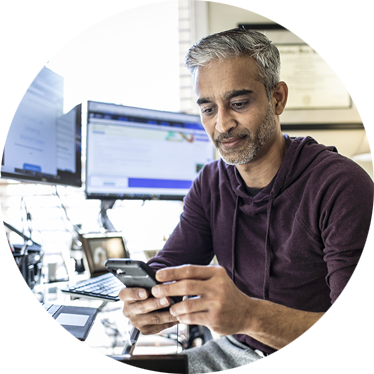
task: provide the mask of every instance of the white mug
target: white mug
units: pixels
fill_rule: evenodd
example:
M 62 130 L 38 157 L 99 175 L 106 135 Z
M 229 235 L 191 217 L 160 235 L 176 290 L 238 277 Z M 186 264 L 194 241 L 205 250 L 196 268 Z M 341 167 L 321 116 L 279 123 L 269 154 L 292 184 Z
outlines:
M 51 282 L 56 281 L 57 263 L 58 262 L 51 262 L 53 263 L 48 263 L 48 278 L 49 282 Z

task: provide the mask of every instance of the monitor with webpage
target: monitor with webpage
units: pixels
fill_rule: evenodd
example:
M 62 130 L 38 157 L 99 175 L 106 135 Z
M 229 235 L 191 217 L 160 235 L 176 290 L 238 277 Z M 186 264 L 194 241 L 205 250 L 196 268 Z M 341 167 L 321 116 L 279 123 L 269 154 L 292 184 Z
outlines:
M 148 109 L 93 101 L 89 101 L 87 105 L 87 148 L 86 171 L 86 185 L 85 189 L 87 198 L 104 200 L 129 199 L 139 199 L 182 200 L 189 190 L 193 181 L 205 164 L 213 161 L 214 157 L 213 147 L 200 121 L 200 116 L 189 114 Z

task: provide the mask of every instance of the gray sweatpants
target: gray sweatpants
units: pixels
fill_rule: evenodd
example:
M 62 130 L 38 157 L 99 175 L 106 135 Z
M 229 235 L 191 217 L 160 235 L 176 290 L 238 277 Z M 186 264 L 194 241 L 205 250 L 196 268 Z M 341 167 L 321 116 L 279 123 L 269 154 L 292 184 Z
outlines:
M 188 357 L 189 374 L 206 373 L 226 370 L 242 366 L 253 362 L 263 357 L 254 351 L 231 336 L 227 336 L 219 339 L 211 340 L 204 344 L 203 346 L 189 349 L 182 352 L 181 354 L 186 354 Z

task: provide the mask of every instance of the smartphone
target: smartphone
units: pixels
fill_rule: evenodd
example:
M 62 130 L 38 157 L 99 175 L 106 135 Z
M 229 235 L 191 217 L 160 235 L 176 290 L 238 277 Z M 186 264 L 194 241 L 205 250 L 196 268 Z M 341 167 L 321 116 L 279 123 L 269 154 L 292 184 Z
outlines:
M 151 289 L 156 285 L 162 283 L 157 281 L 155 276 L 155 272 L 152 268 L 142 261 L 133 260 L 126 258 L 124 259 L 108 259 L 105 263 L 105 267 L 113 274 L 127 287 L 136 287 L 143 288 L 149 291 L 150 297 L 153 297 L 151 293 Z M 171 305 L 182 300 L 182 297 L 171 297 Z

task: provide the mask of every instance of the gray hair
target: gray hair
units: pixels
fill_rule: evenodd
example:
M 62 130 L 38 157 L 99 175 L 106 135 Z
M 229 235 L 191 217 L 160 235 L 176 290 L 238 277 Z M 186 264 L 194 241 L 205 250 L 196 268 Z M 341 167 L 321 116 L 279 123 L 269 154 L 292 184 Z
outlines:
M 257 63 L 258 69 L 258 80 L 264 84 L 269 100 L 271 99 L 273 90 L 280 80 L 280 57 L 279 52 L 275 45 L 262 33 L 254 30 L 248 30 L 244 28 L 237 28 L 225 31 L 207 36 L 202 39 L 190 48 L 186 56 L 185 64 L 194 77 L 199 66 L 209 66 L 210 62 L 214 60 L 220 60 L 232 57 L 245 56 L 250 56 L 254 58 Z

